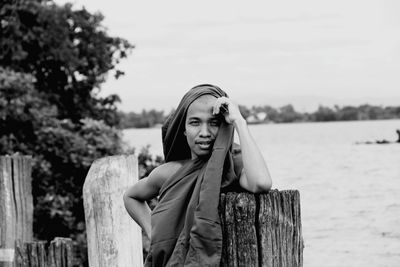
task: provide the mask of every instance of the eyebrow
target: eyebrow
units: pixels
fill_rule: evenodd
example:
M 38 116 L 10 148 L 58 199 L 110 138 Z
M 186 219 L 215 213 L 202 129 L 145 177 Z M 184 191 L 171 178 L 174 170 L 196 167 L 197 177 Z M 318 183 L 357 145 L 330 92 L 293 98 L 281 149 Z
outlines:
M 192 117 L 188 117 L 187 120 L 199 120 L 200 118 L 194 116 Z
M 217 115 L 211 115 L 213 116 L 208 119 L 210 120 L 219 120 L 219 116 Z M 188 117 L 187 120 L 202 120 L 198 117 L 194 116 L 190 117 Z

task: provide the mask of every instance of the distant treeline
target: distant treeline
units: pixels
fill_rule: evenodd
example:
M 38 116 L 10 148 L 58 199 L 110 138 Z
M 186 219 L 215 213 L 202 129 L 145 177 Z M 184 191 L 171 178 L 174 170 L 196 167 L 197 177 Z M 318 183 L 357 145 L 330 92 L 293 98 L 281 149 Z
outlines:
M 311 113 L 305 112 L 304 113 L 296 111 L 293 106 L 291 104 L 276 108 L 267 105 L 263 106 L 255 106 L 248 108 L 245 106 L 240 106 L 240 111 L 249 124 L 268 123 L 310 122 L 337 121 L 366 120 L 375 120 L 400 118 L 400 107 L 389 107 L 375 106 L 366 104 L 358 106 L 346 106 L 340 107 L 336 104 L 333 108 L 320 105 L 316 111 Z M 130 112 L 128 113 L 120 112 L 121 124 L 122 128 L 144 128 L 153 127 L 158 124 L 162 124 L 169 114 L 166 114 L 162 111 L 152 109 L 150 110 L 144 110 L 140 113 Z
M 128 113 L 120 112 L 120 119 L 121 127 L 125 129 L 128 128 L 148 128 L 153 127 L 158 124 L 163 123 L 167 116 L 167 115 L 164 114 L 164 111 L 158 111 L 154 109 L 152 109 L 148 111 L 143 109 L 141 113 L 130 112 Z

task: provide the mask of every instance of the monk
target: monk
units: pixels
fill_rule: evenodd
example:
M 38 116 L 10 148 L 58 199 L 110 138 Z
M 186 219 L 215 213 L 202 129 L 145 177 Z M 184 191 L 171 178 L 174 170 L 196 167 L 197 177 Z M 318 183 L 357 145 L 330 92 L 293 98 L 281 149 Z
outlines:
M 222 243 L 222 235 L 218 209 L 220 192 L 241 189 L 254 193 L 267 192 L 272 187 L 272 181 L 264 159 L 250 133 L 246 121 L 242 116 L 237 105 L 218 86 L 203 84 L 193 88 L 185 94 L 177 109 L 166 121 L 162 128 L 163 147 L 165 163 L 154 169 L 150 174 L 129 188 L 124 195 L 124 201 L 127 212 L 142 228 L 151 241 L 149 252 L 144 266 L 219 266 L 221 261 Z M 159 196 L 159 202 L 152 212 L 147 204 L 146 200 Z M 240 143 L 240 150 L 233 142 L 233 132 L 236 130 Z

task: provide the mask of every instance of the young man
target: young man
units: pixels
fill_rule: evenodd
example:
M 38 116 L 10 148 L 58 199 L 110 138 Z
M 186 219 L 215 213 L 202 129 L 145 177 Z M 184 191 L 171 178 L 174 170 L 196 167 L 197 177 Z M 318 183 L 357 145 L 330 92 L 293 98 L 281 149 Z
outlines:
M 219 266 L 222 246 L 222 236 L 218 212 L 219 195 L 221 190 L 229 190 L 237 186 L 254 193 L 265 192 L 271 188 L 272 181 L 265 162 L 258 148 L 250 134 L 245 120 L 241 115 L 237 104 L 233 103 L 221 89 L 212 85 L 205 84 L 194 87 L 184 96 L 174 114 L 169 117 L 163 127 L 163 143 L 165 163 L 154 169 L 148 177 L 142 179 L 128 189 L 124 196 L 125 207 L 130 215 L 142 228 L 151 241 L 150 251 L 144 266 Z M 232 151 L 233 130 L 237 130 L 242 154 L 234 157 Z M 145 201 L 159 195 L 159 202 L 155 209 L 151 212 Z

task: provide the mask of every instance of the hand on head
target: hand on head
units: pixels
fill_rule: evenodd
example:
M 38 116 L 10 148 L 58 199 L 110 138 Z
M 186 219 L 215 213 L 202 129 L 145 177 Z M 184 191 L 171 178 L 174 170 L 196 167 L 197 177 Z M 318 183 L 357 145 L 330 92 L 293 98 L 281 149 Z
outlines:
M 231 124 L 238 121 L 238 120 L 242 120 L 243 118 L 240 112 L 238 105 L 235 103 L 230 99 L 226 97 L 218 97 L 216 101 L 213 108 L 213 115 L 222 114 L 224 117 L 226 122 L 230 124 Z

